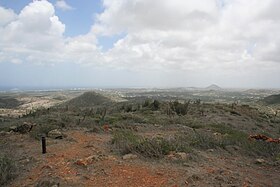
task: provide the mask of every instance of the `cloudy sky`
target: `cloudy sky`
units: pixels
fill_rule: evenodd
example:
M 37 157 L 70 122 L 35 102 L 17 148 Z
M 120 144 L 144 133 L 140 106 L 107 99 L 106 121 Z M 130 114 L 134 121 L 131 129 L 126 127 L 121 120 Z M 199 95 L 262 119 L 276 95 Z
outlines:
M 273 88 L 280 88 L 280 0 L 274 0 L 111 0 L 44 0 L 40 1 L 24 0 L 0 0 L 0 87 L 171 87 L 192 86 L 203 87 L 214 83 L 222 87 Z

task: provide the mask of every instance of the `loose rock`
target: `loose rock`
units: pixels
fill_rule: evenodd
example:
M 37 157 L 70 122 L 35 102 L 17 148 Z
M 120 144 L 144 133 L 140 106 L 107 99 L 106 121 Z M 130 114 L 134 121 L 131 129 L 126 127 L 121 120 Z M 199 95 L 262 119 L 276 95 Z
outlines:
M 187 154 L 183 152 L 177 152 L 173 153 L 175 152 L 170 152 L 167 156 L 167 158 L 174 161 L 179 160 L 186 160 L 187 158 Z
M 122 159 L 125 160 L 134 159 L 138 157 L 137 155 L 133 154 L 127 154 L 123 156 Z
M 255 162 L 257 164 L 264 164 L 265 162 L 265 160 L 263 159 L 256 159 Z
M 57 139 L 61 139 L 66 136 L 62 133 L 62 132 L 57 129 L 53 129 L 55 130 L 52 130 L 48 132 L 48 137 L 50 138 Z

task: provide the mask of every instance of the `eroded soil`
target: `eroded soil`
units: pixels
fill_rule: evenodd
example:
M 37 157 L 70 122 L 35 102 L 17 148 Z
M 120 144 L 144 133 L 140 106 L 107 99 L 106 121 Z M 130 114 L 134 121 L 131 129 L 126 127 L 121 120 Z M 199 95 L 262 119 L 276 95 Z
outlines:
M 280 167 L 267 164 L 256 164 L 254 160 L 231 153 L 226 154 L 216 150 L 212 150 L 196 153 L 197 157 L 187 161 L 171 161 L 167 159 L 163 159 L 158 161 L 153 160 L 149 160 L 139 157 L 135 159 L 123 160 L 121 156 L 116 154 L 110 150 L 111 133 L 105 133 L 98 134 L 86 132 L 83 128 L 77 130 L 69 130 L 63 133 L 67 134 L 67 138 L 60 140 L 47 139 L 47 154 L 41 154 L 41 147 L 40 142 L 33 139 L 27 135 L 15 134 L 0 137 L 2 145 L 5 149 L 5 153 L 13 153 L 18 162 L 19 173 L 15 180 L 8 184 L 8 186 L 34 186 L 53 182 L 63 186 L 133 186 L 137 187 L 156 186 L 242 186 L 268 186 L 275 187 L 280 185 Z

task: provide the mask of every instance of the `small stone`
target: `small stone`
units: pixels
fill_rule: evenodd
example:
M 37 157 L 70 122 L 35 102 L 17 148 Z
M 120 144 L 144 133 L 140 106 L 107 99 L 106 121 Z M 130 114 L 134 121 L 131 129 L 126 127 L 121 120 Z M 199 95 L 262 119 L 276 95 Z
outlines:
M 167 156 L 168 159 L 171 160 L 175 161 L 179 159 L 178 158 L 174 156 L 176 155 L 173 153 L 169 153 Z
M 235 145 L 233 147 L 234 150 L 240 150 L 240 147 Z
M 82 159 L 78 159 L 75 163 L 76 165 L 83 166 L 87 166 L 87 163 Z
M 176 154 L 175 152 L 175 157 L 179 158 L 181 160 L 186 160 L 187 158 L 187 154 L 183 152 L 177 152 Z
M 8 134 L 8 132 L 2 131 L 0 132 L 0 136 L 4 136 Z
M 17 132 L 17 126 L 11 126 L 9 129 L 9 131 Z
M 184 161 L 183 166 L 190 167 L 190 166 L 186 161 L 185 163 Z
M 206 151 L 210 152 L 214 152 L 214 149 L 209 149 Z
M 221 136 L 222 134 L 218 132 L 212 133 L 216 136 Z
M 219 181 L 224 181 L 224 178 L 221 176 L 216 176 L 215 179 Z
M 124 160 L 134 159 L 138 157 L 137 155 L 133 154 L 129 153 L 131 154 L 127 154 L 122 157 L 123 161 Z
M 256 159 L 255 162 L 257 164 L 261 164 L 265 163 L 265 160 L 263 159 Z

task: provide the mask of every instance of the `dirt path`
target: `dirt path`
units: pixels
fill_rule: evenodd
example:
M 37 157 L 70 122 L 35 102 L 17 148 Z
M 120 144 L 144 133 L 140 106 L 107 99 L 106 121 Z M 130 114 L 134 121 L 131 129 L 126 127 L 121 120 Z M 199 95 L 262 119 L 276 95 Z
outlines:
M 69 139 L 63 140 L 49 140 L 47 154 L 43 155 L 39 153 L 39 148 L 37 148 L 37 152 L 33 155 L 37 160 L 36 166 L 33 168 L 20 179 L 14 182 L 11 186 L 35 186 L 39 181 L 48 180 L 58 181 L 61 186 L 140 186 L 178 186 L 180 182 L 176 181 L 180 173 L 168 168 L 157 166 L 152 166 L 148 163 L 143 162 L 138 159 L 137 160 L 125 161 L 109 152 L 105 147 L 110 138 L 110 136 L 106 134 L 98 135 L 97 134 L 85 133 L 79 130 L 75 131 L 69 131 L 67 134 Z M 84 165 L 77 162 L 77 159 L 85 163 L 89 157 L 92 159 Z M 32 148 L 36 150 L 35 146 Z
M 42 181 L 57 182 L 63 187 L 97 186 L 98 187 L 162 187 L 211 186 L 273 187 L 279 186 L 280 182 L 280 167 L 266 164 L 260 165 L 254 163 L 254 159 L 243 157 L 237 154 L 233 155 L 217 149 L 210 151 L 198 151 L 196 160 L 177 163 L 171 163 L 166 160 L 155 162 L 138 158 L 130 160 L 124 160 L 119 156 L 111 152 L 108 144 L 111 138 L 111 134 L 103 134 L 87 133 L 83 130 L 70 130 L 66 132 L 67 138 L 60 140 L 47 139 L 47 154 L 42 155 L 40 142 L 33 139 L 26 135 L 15 134 L 7 138 L 7 142 L 13 142 L 14 154 L 21 158 L 20 162 L 27 160 L 27 164 L 22 167 L 18 176 L 9 186 L 17 187 L 34 186 Z

